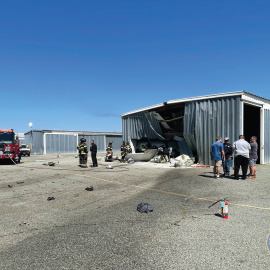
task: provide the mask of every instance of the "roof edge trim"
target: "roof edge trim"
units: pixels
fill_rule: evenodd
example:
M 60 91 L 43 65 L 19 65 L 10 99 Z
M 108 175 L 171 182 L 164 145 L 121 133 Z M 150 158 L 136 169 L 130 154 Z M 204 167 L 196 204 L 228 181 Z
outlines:
M 240 95 L 240 96 L 248 92 L 242 91 L 235 91 L 237 92 L 232 92 L 217 94 L 207 95 L 195 97 L 172 100 L 155 105 L 147 107 L 129 112 L 125 113 L 120 115 L 122 118 L 129 115 L 145 111 L 152 109 L 158 108 L 164 106 L 164 104 L 170 104 L 181 103 L 191 101 L 201 100 L 206 99 L 210 99 L 227 96 L 235 96 Z

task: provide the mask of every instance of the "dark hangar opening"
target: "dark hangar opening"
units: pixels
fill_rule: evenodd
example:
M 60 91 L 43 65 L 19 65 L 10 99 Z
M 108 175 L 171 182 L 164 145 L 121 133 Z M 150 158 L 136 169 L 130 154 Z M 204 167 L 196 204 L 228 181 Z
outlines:
M 249 143 L 251 136 L 255 136 L 257 137 L 258 149 L 258 158 L 257 163 L 260 164 L 260 118 L 260 107 L 253 106 L 248 104 L 244 104 L 244 134 L 245 138 Z

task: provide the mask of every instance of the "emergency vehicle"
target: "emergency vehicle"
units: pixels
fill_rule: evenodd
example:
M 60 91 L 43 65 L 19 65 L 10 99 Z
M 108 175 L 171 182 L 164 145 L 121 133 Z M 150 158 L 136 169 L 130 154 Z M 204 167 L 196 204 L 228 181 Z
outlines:
M 0 160 L 7 159 L 12 159 L 13 161 L 17 158 L 18 154 L 18 150 L 19 142 L 15 137 L 15 133 L 14 133 L 13 129 L 5 130 L 0 129 Z

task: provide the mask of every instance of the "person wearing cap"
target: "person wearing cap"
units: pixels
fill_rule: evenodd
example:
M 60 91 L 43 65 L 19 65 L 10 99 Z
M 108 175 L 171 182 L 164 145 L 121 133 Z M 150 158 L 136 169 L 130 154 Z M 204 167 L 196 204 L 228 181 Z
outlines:
M 224 176 L 228 176 L 230 175 L 230 171 L 232 155 L 232 146 L 229 142 L 229 137 L 225 137 L 223 145 L 224 148 L 225 158 L 222 163 L 223 167 Z
M 216 179 L 220 177 L 220 168 L 222 164 L 222 160 L 226 159 L 225 158 L 224 147 L 223 148 L 222 138 L 219 136 L 218 136 L 215 143 L 213 143 L 210 149 L 210 154 L 212 161 L 213 159 L 214 165 L 213 171 L 214 173 L 214 178 L 216 178 Z
M 80 164 L 79 166 L 83 168 L 87 168 L 87 163 L 88 151 L 85 137 L 80 139 L 80 143 L 77 147 L 77 148 L 79 152 L 79 164 Z

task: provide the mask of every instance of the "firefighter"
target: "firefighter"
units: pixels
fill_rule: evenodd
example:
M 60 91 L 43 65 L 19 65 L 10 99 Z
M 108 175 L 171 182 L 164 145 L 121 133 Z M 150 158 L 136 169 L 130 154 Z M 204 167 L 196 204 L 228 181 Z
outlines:
M 129 142 L 127 142 L 126 147 L 126 151 L 127 155 L 128 153 L 132 153 L 132 149 Z
M 111 140 L 107 146 L 106 150 L 106 154 L 105 161 L 112 161 L 113 156 L 112 147 L 112 142 Z
M 106 151 L 108 152 L 112 152 L 112 142 L 111 140 L 107 146 Z
M 125 160 L 126 152 L 126 144 L 124 140 L 121 146 L 121 157 L 122 157 L 121 161 L 124 161 Z
M 87 157 L 88 151 L 87 147 L 86 140 L 85 138 L 81 138 L 80 141 L 80 143 L 77 147 L 77 148 L 79 152 L 79 161 L 80 165 L 79 166 L 83 168 L 87 168 Z

